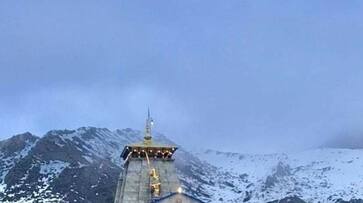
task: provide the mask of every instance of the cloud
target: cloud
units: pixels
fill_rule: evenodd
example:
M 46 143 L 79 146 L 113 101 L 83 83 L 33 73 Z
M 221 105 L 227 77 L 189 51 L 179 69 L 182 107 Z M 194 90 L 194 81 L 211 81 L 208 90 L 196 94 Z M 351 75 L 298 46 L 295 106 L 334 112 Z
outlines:
M 49 2 L 37 0 L 30 2 L 0 2 L 0 133 L 3 138 L 24 131 L 31 131 L 41 135 L 52 129 L 75 128 L 88 125 L 115 129 L 125 127 L 143 129 L 146 110 L 150 107 L 156 121 L 156 129 L 184 145 L 238 151 L 266 151 L 270 152 L 297 149 L 318 145 L 342 130 L 359 126 L 362 120 L 360 115 L 363 109 L 361 89 L 363 76 L 361 55 L 363 30 L 361 24 L 361 3 L 334 3 L 327 6 L 314 2 L 304 3 L 288 2 L 274 3 L 250 1 L 209 2 L 189 1 L 180 2 L 96 1 L 55 1 Z

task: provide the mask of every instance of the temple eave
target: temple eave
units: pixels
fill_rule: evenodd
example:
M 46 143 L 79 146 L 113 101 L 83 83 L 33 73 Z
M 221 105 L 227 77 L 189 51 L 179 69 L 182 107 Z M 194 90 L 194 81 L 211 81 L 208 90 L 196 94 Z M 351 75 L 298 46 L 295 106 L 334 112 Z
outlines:
M 121 154 L 121 156 L 125 161 L 130 154 L 132 155 L 130 156 L 137 157 L 142 157 L 149 156 L 150 158 L 155 157 L 164 157 L 171 158 L 171 157 L 177 149 L 177 147 L 176 146 L 150 145 L 128 145 L 130 146 L 126 146 Z

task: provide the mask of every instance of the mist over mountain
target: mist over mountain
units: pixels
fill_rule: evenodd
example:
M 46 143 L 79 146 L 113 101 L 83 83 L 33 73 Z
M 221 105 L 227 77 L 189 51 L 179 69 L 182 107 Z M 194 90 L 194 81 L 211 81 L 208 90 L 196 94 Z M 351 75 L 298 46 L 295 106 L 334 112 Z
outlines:
M 175 155 L 177 172 L 185 191 L 189 194 L 205 201 L 214 203 L 225 202 L 235 203 L 246 202 L 254 203 L 265 202 L 288 202 L 293 203 L 316 202 L 330 202 L 334 203 L 353 202 L 362 202 L 363 196 L 363 151 L 347 149 L 317 149 L 296 153 L 282 154 L 267 154 L 263 155 L 222 152 L 214 150 L 187 150 L 181 146 Z M 29 133 L 20 134 L 0 142 L 0 202 L 35 202 L 113 202 L 117 181 L 122 170 L 123 161 L 119 157 L 123 148 L 127 144 L 142 140 L 142 133 L 136 130 L 128 129 L 111 131 L 105 128 L 83 127 L 74 130 L 52 130 L 42 137 L 38 137 Z M 161 134 L 156 134 L 154 138 L 156 142 L 165 143 L 173 142 Z
M 336 137 L 325 143 L 322 147 L 340 148 L 359 149 L 363 149 L 363 133 L 359 133 L 355 132 L 356 133 L 348 133 L 342 134 Z

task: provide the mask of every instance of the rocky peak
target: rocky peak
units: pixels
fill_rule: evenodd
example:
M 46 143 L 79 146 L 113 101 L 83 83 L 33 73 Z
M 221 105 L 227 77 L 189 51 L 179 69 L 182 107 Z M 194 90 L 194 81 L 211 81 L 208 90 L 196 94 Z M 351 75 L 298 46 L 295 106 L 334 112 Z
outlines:
M 337 149 L 312 150 L 294 154 L 273 154 L 263 155 L 220 152 L 212 150 L 201 152 L 191 152 L 180 147 L 175 154 L 175 162 L 178 175 L 185 192 L 206 202 L 224 202 L 228 203 L 251 202 L 327 202 L 331 203 L 340 202 L 360 202 L 363 196 L 359 188 L 363 181 L 354 177 L 362 177 L 362 151 Z M 111 131 L 104 128 L 82 127 L 75 130 L 54 130 L 39 138 L 27 133 L 0 142 L 0 202 L 112 202 L 120 172 L 122 172 L 122 162 L 120 155 L 125 145 L 141 141 L 143 136 L 143 131 L 128 129 Z M 169 139 L 154 131 L 153 136 L 155 142 L 166 143 L 173 143 Z M 4 157 L 4 151 L 12 156 Z M 355 176 L 346 176 L 353 171 Z M 335 180 L 345 181 L 343 185 Z
M 25 133 L 16 135 L 10 138 L 0 142 L 0 152 L 2 152 L 3 156 L 6 157 L 16 155 L 14 154 L 22 150 L 27 146 L 36 142 L 39 138 L 36 136 L 28 132 Z

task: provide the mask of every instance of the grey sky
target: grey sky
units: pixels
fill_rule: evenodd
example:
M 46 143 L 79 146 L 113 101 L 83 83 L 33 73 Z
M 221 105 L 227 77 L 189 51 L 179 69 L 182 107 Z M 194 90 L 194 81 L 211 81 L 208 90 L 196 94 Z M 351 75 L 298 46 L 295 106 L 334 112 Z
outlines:
M 142 129 L 148 105 L 151 109 L 157 124 L 155 128 L 181 144 L 192 146 L 202 144 L 206 147 L 245 152 L 271 152 L 316 146 L 342 132 L 361 130 L 363 118 L 363 60 L 363 1 L 357 1 L 200 1 L 195 0 L 183 1 L 103 1 L 89 0 L 19 1 L 3 0 L 0 4 L 0 137 L 5 138 L 17 133 L 29 131 L 41 136 L 50 129 L 76 128 L 82 126 L 108 127 L 112 129 L 129 127 Z

